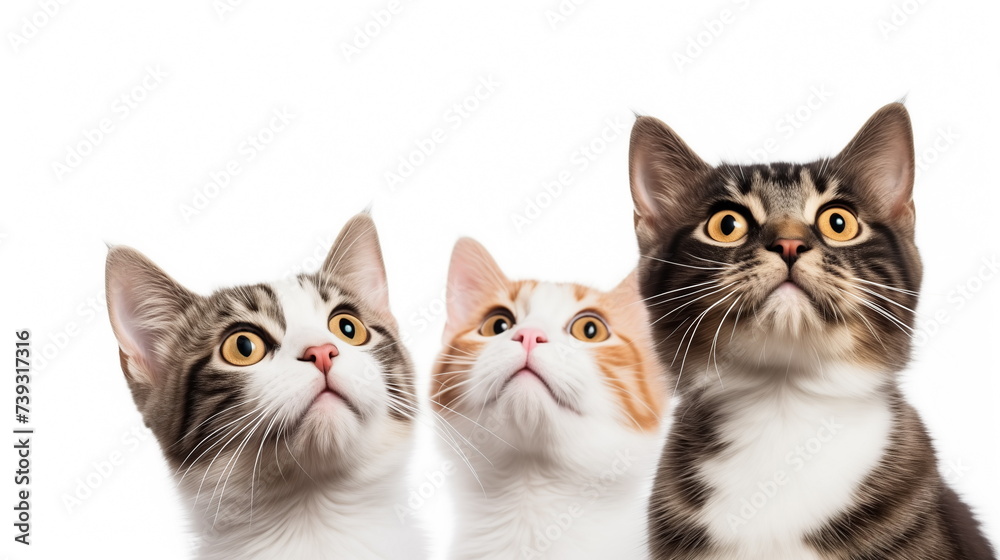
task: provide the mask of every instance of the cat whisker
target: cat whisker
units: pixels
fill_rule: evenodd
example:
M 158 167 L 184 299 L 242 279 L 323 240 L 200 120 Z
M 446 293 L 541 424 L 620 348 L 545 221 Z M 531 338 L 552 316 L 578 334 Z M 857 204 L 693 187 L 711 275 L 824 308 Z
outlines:
M 714 358 L 716 372 L 719 379 L 720 384 L 724 389 L 724 385 L 721 377 L 721 373 L 718 366 L 717 355 L 717 348 L 718 338 L 727 316 L 740 300 L 744 296 L 741 293 L 733 302 L 726 311 L 720 321 L 711 346 L 710 351 L 709 366 Z
M 216 491 L 219 489 L 219 482 L 223 483 L 217 504 L 217 509 L 213 526 L 217 523 L 228 481 L 235 470 L 238 460 L 246 446 L 260 425 L 266 418 L 266 414 L 262 414 L 257 421 L 246 435 L 227 464 L 223 469 L 219 481 L 216 485 Z M 216 492 L 213 490 L 213 495 L 209 502 L 210 505 L 215 496 Z M 225 482 L 222 482 L 222 476 L 225 476 Z M 226 473 L 228 468 L 228 475 Z
M 614 384 L 607 379 L 602 377 L 601 380 L 607 388 L 621 393 L 631 398 L 635 402 L 639 403 L 643 407 L 652 415 L 658 418 L 660 417 L 660 413 L 652 409 L 645 401 L 623 386 Z M 642 427 L 636 422 L 637 426 Z
M 919 292 L 909 290 L 895 287 L 880 283 L 856 277 L 851 277 L 850 280 L 852 280 L 880 287 L 890 290 L 906 294 L 916 296 L 920 296 Z
M 742 303 L 738 309 L 734 320 L 733 327 L 730 339 L 730 345 L 733 342 L 737 328 L 741 312 L 746 302 Z
M 878 336 L 871 324 L 864 315 L 861 311 L 859 307 L 854 302 L 850 302 L 850 310 L 858 317 L 863 321 L 869 331 L 887 353 L 888 351 L 884 344 Z
M 456 347 L 450 344 L 446 344 L 447 347 L 460 353 L 472 357 L 473 359 L 478 358 L 476 354 Z
M 297 459 L 288 444 L 288 436 L 287 425 L 284 430 L 284 441 L 286 449 L 293 460 L 306 477 L 315 482 L 308 472 L 301 464 Z
M 643 258 L 647 258 L 656 261 L 683 267 L 688 268 L 700 270 L 725 270 L 731 267 L 728 266 L 724 267 L 703 267 L 685 264 L 658 258 L 647 255 L 642 255 Z
M 695 329 L 691 331 L 691 336 L 688 342 L 680 368 L 678 372 L 678 377 L 677 382 L 679 387 L 680 380 L 686 361 L 687 356 L 696 334 L 697 330 L 704 318 L 713 308 L 720 304 L 734 294 L 738 290 L 733 290 L 705 309 L 696 319 L 689 328 L 693 327 Z M 684 339 L 682 336 L 681 342 L 682 344 Z M 678 389 L 675 386 L 675 391 Z
M 206 423 L 217 417 L 230 411 L 241 407 L 252 402 L 260 399 L 260 397 L 253 397 L 226 408 L 210 416 L 189 430 L 179 438 L 175 443 L 170 446 L 171 449 L 183 442 L 185 438 L 195 433 L 197 429 L 204 425 Z
M 903 322 L 890 311 L 874 302 L 845 290 L 840 290 L 855 298 L 864 305 L 887 319 L 893 324 L 897 326 L 902 332 L 908 336 L 912 336 L 913 328 Z
M 914 329 L 900 319 L 893 313 L 884 307 L 876 303 L 866 299 L 863 304 L 875 311 L 880 315 L 887 319 L 909 337 L 913 335 Z
M 712 280 L 709 281 L 673 289 L 632 302 L 630 305 L 646 302 L 650 300 L 658 298 L 662 296 L 677 292 L 691 289 L 707 285 L 718 285 L 718 281 Z
M 854 285 L 853 287 L 874 296 L 912 313 L 917 316 L 922 316 L 921 314 L 914 310 L 906 306 L 899 303 L 892 299 L 877 293 L 876 291 L 870 290 L 858 285 Z
M 254 478 L 261 455 L 271 429 L 277 419 L 277 416 L 273 416 L 266 429 L 261 439 L 259 449 L 252 468 L 250 482 L 251 482 L 250 503 L 250 517 L 249 524 L 252 531 L 253 515 L 253 508 L 255 492 L 255 487 Z
M 230 443 L 236 439 L 242 432 L 250 427 L 253 421 L 264 416 L 265 412 L 261 410 L 260 414 L 251 421 L 245 424 L 229 438 L 217 452 L 215 456 L 206 468 L 195 499 L 194 504 L 196 505 L 198 501 L 206 479 L 218 457 L 223 453 Z M 209 507 L 211 503 L 211 498 L 209 501 Z
M 485 496 L 486 491 L 474 466 L 469 458 L 463 450 L 462 447 L 452 434 L 456 435 L 461 438 L 464 442 L 492 466 L 490 459 L 484 454 L 456 428 L 440 415 L 436 411 L 430 410 L 430 413 L 439 419 L 439 422 L 425 422 L 417 417 L 418 411 L 414 408 L 407 404 L 397 402 L 389 405 L 402 413 L 404 412 L 397 406 L 404 406 L 413 411 L 413 418 L 430 429 L 436 435 L 458 455 L 469 469 L 471 473 L 482 489 Z
M 261 406 L 242 416 L 218 428 L 207 436 L 195 446 L 180 465 L 175 473 L 179 472 L 190 457 L 202 445 L 210 442 L 216 438 L 216 442 L 204 450 L 188 467 L 185 471 L 180 480 L 182 482 L 189 472 L 200 459 L 220 442 L 228 436 L 228 432 L 220 437 L 215 438 L 216 435 L 222 433 L 228 427 L 238 423 L 242 420 L 251 416 L 265 408 L 265 406 Z
M 713 291 L 702 295 L 692 300 L 677 307 L 663 315 L 655 321 L 654 321 L 649 325 L 652 326 L 656 324 L 663 319 L 681 309 L 705 298 L 720 292 L 736 284 L 736 282 L 732 282 Z
M 648 306 L 651 307 L 661 305 L 667 303 L 667 302 L 692 296 L 698 293 L 714 289 L 720 285 L 717 283 L 713 282 L 711 286 L 692 291 L 688 293 L 683 294 L 666 299 L 653 303 L 648 303 Z
M 687 255 L 695 259 L 710 263 L 717 264 L 721 265 L 726 268 L 732 268 L 734 265 L 731 263 L 727 263 L 710 259 L 705 258 L 689 253 L 684 253 Z
M 475 426 L 484 430 L 491 435 L 497 438 L 498 440 L 516 450 L 517 448 L 477 422 L 450 407 L 430 398 L 431 403 L 460 416 L 473 423 Z M 429 412 L 438 418 L 452 429 L 454 429 L 441 414 L 431 408 Z M 456 432 L 467 444 L 478 452 L 489 462 L 489 459 L 484 455 L 468 440 L 461 434 L 461 433 Z M 415 413 L 419 412 L 414 406 L 408 403 L 396 402 L 397 405 L 404 406 L 411 410 Z M 403 391 L 399 391 L 413 398 L 416 398 L 414 394 Z M 419 422 L 419 418 L 413 417 L 417 419 Z

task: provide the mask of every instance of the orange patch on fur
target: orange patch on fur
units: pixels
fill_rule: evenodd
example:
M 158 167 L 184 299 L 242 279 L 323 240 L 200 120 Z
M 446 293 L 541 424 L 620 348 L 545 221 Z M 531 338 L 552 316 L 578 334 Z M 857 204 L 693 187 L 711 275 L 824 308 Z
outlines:
M 659 426 L 663 411 L 664 397 L 659 372 L 648 351 L 637 347 L 631 340 L 620 336 L 622 343 L 594 348 L 595 359 L 605 377 L 608 388 L 619 403 L 628 427 L 642 431 L 655 431 Z

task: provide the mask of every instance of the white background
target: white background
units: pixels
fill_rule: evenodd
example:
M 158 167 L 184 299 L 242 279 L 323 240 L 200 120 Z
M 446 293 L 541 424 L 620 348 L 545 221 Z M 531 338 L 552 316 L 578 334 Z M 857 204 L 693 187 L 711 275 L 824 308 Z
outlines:
M 782 0 L 690 2 L 563 2 L 564 21 L 550 20 L 560 2 L 401 2 L 388 24 L 371 23 L 387 0 L 352 3 L 244 1 L 220 16 L 222 0 L 69 2 L 50 17 L 38 15 L 49 0 L 8 0 L 2 7 L 0 158 L 0 290 L 3 340 L 12 355 L 15 329 L 32 328 L 36 351 L 50 356 L 34 375 L 33 528 L 31 549 L 11 544 L 14 456 L 3 453 L 5 546 L 13 558 L 109 557 L 184 558 L 189 547 L 182 512 L 158 447 L 151 439 L 134 446 L 124 434 L 141 425 L 119 368 L 116 345 L 102 306 L 105 241 L 138 247 L 191 289 L 204 292 L 220 286 L 274 279 L 317 265 L 346 218 L 372 203 L 389 270 L 392 301 L 424 381 L 440 339 L 442 291 L 450 248 L 459 235 L 472 235 L 488 246 L 511 276 L 577 281 L 608 289 L 637 261 L 627 180 L 627 146 L 633 111 L 663 118 L 709 161 L 750 159 L 750 151 L 767 147 L 771 159 L 803 160 L 837 152 L 876 108 L 906 95 L 924 168 L 917 179 L 918 241 L 926 264 L 920 346 L 903 384 L 928 423 L 948 477 L 978 510 L 994 542 L 1000 541 L 997 331 L 1000 288 L 981 261 L 1000 256 L 997 178 L 998 7 L 992 2 L 891 0 L 809 3 Z M 385 176 L 439 127 L 445 139 L 393 190 Z M 101 484 L 74 509 L 64 503 L 88 476 Z M 222 190 L 206 187 L 233 159 L 241 168 Z M 258 133 L 271 142 L 250 161 L 240 145 Z M 515 228 L 513 215 L 524 214 L 528 199 L 544 206 L 527 226 Z M 284 109 L 295 116 L 281 131 L 268 133 L 272 111 Z M 112 127 L 91 150 L 80 142 L 106 118 Z M 94 467 L 117 452 L 123 463 L 99 479 Z M 181 212 L 200 192 L 208 202 L 189 220 Z M 425 453 L 415 476 L 440 466 L 441 459 Z M 567 184 L 552 198 L 543 186 L 569 172 Z M 438 494 L 431 525 L 448 526 Z M 12 382 L 4 382 L 4 411 L 12 412 Z M 476 107 L 455 125 L 455 103 Z M 67 152 L 79 149 L 87 155 L 70 167 Z M 492 92 L 479 88 L 483 80 L 497 83 Z M 959 296 L 958 284 L 979 291 Z

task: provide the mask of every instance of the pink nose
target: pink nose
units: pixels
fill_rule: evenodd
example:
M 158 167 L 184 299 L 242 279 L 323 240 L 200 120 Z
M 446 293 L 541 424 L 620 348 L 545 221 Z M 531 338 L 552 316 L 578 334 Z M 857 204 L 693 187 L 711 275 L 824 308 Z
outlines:
M 541 329 L 531 328 L 522 328 L 515 332 L 512 341 L 520 342 L 527 352 L 531 352 L 534 347 L 541 343 L 547 343 L 548 341 Z
M 325 375 L 329 372 L 332 366 L 333 358 L 339 355 L 339 352 L 335 345 L 329 343 L 324 345 L 310 347 L 306 349 L 303 355 L 299 360 L 313 362 L 316 367 Z
M 801 254 L 810 248 L 801 240 L 797 239 L 777 239 L 774 244 L 770 248 L 770 250 L 781 255 L 790 266 Z

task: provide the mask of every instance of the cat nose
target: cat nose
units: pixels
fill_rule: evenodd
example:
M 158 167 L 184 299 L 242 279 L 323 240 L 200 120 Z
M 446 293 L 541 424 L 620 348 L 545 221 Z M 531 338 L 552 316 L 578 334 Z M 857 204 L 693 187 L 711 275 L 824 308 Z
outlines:
M 515 332 L 512 341 L 520 342 L 527 352 L 531 352 L 534 347 L 541 343 L 547 343 L 548 341 L 541 329 L 533 328 L 522 328 Z
M 329 372 L 332 366 L 333 358 L 339 355 L 339 352 L 335 345 L 329 343 L 318 346 L 308 347 L 299 360 L 304 361 L 313 362 L 316 367 L 325 375 Z
M 767 250 L 780 254 L 790 268 L 801 254 L 810 249 L 801 239 L 777 239 L 773 245 Z

